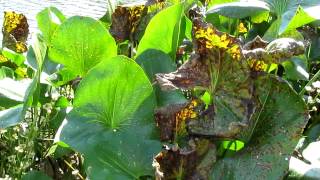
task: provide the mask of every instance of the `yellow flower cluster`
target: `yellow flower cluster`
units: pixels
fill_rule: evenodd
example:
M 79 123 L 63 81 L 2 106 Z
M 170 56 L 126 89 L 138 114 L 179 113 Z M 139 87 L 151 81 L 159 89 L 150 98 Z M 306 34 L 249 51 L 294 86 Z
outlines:
M 230 54 L 233 59 L 239 60 L 241 56 L 240 54 L 241 54 L 239 45 L 238 45 L 231 40 L 229 36 L 225 33 L 220 36 L 219 36 L 213 28 L 207 27 L 209 28 L 204 29 L 200 29 L 196 30 L 195 34 L 195 38 L 197 39 L 201 39 L 201 38 L 205 40 L 206 48 L 211 49 L 215 48 L 227 50 L 225 51 Z
M 183 135 L 186 134 L 186 120 L 190 120 L 196 118 L 198 116 L 198 112 L 195 111 L 196 108 L 199 104 L 200 103 L 196 100 L 192 100 L 188 105 L 176 114 L 176 130 L 179 135 Z
M 18 41 L 17 41 L 15 45 L 16 47 L 16 52 L 18 53 L 22 53 L 27 51 L 27 48 L 25 43 Z
M 129 20 L 131 24 L 131 33 L 133 33 L 136 29 L 139 24 L 142 13 L 142 10 L 143 12 L 145 6 L 143 5 L 139 6 L 131 7 L 129 9 Z
M 14 12 L 5 12 L 5 16 L 4 27 L 5 31 L 9 33 L 16 28 L 17 28 L 17 27 L 21 22 L 24 17 L 22 14 L 18 14 Z
M 8 61 L 8 58 L 7 58 L 1 54 L 0 55 L 0 63 L 3 63 Z
M 267 68 L 267 64 L 263 61 L 254 59 L 250 59 L 248 62 L 248 64 L 251 69 L 251 70 L 256 71 L 265 71 Z

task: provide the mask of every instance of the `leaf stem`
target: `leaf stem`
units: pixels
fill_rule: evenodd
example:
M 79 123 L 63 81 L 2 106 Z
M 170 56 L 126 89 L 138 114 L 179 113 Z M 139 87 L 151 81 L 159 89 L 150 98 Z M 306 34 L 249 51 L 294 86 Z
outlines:
M 305 88 L 308 86 L 310 86 L 313 82 L 319 78 L 320 74 L 320 70 L 317 71 L 317 72 L 311 79 L 303 88 L 300 92 L 299 94 L 300 96 L 304 95 L 304 94 L 306 90 Z

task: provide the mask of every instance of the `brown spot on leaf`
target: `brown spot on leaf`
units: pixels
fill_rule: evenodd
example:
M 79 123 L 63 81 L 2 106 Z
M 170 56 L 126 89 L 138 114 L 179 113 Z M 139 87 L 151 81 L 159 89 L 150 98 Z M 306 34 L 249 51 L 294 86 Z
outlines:
M 163 141 L 173 141 L 176 137 L 177 136 L 183 136 L 187 135 L 186 124 L 186 122 L 197 117 L 199 113 L 204 107 L 204 105 L 202 101 L 198 100 L 191 100 L 191 101 L 187 103 L 170 105 L 165 107 L 163 107 L 156 109 L 155 113 L 155 117 L 156 123 L 160 130 L 160 139 Z

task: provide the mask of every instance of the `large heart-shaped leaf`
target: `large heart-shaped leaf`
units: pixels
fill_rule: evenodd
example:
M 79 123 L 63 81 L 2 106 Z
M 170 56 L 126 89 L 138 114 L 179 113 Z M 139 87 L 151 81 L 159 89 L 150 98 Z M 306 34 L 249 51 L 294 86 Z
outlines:
M 215 177 L 223 177 L 227 179 L 281 179 L 285 176 L 289 166 L 289 159 L 293 150 L 297 143 L 308 118 L 308 114 L 306 105 L 299 95 L 295 93 L 288 83 L 271 76 L 261 76 L 256 82 L 257 92 L 259 95 L 259 100 L 263 105 L 258 115 L 252 130 L 252 137 L 244 149 L 233 157 L 225 158 L 222 159 L 215 164 L 212 176 Z M 287 108 L 289 104 L 291 108 Z
M 117 48 L 116 44 L 114 40 L 105 27 L 99 22 L 91 18 L 87 17 L 73 16 L 75 17 L 70 18 L 60 25 L 53 35 L 51 42 L 51 47 L 49 50 L 49 55 L 50 59 L 58 63 L 60 63 L 76 74 L 81 76 L 85 76 L 88 71 L 102 60 L 108 58 L 115 56 L 117 53 Z
M 180 39 L 181 23 L 184 17 L 183 9 L 183 4 L 180 3 L 163 10 L 153 17 L 149 23 L 146 29 L 145 33 L 140 42 L 138 47 L 137 56 L 144 52 L 145 50 L 150 49 L 154 49 L 159 50 L 169 55 L 173 59 L 175 59 L 176 50 L 178 46 L 178 43 Z
M 76 150 L 84 154 L 87 174 L 92 179 L 136 179 L 144 175 L 152 175 L 152 159 L 160 147 L 160 142 L 152 138 L 153 126 L 153 112 L 155 105 L 155 98 L 151 84 L 141 68 L 133 61 L 123 56 L 118 56 L 103 61 L 93 68 L 81 82 L 77 90 L 74 101 L 74 109 L 68 114 L 63 126 L 60 140 L 68 144 Z

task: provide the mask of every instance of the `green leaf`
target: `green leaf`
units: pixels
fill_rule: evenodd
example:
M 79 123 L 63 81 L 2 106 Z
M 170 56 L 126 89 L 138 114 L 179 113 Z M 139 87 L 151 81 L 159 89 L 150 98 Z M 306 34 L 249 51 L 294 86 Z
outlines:
M 140 42 L 137 52 L 137 56 L 138 56 L 148 49 L 154 49 L 159 50 L 169 55 L 173 59 L 175 59 L 176 50 L 177 50 L 180 32 L 182 18 L 184 18 L 183 5 L 179 3 L 161 11 L 152 18 L 147 27 L 145 33 Z
M 136 62 L 142 67 L 149 78 L 150 81 L 153 82 L 155 81 L 155 74 L 160 73 L 168 73 L 176 70 L 176 66 L 172 59 L 166 54 L 161 51 L 157 50 L 153 50 L 151 49 L 145 51 L 136 58 Z M 157 99 L 157 104 L 159 107 L 171 104 L 182 103 L 186 102 L 186 100 L 182 93 L 178 90 L 174 91 L 162 91 L 158 85 L 155 85 L 154 90 L 155 88 L 155 92 Z
M 52 37 L 52 36 L 54 32 L 65 19 L 65 17 L 57 8 L 53 7 L 49 7 L 47 8 L 46 8 L 37 14 L 36 19 L 37 19 L 38 27 L 42 33 L 43 36 L 47 44 L 50 44 Z
M 16 125 L 18 123 L 23 120 L 24 116 L 23 111 L 23 104 L 21 104 L 14 107 L 0 111 L 0 129 L 9 127 L 10 126 Z
M 53 35 L 52 38 L 51 47 L 49 50 L 49 58 L 55 62 L 62 64 L 75 74 L 79 75 L 84 77 L 90 69 L 103 60 L 115 56 L 117 53 L 117 47 L 115 41 L 105 27 L 99 22 L 91 18 L 87 17 L 73 16 L 75 17 L 70 18 L 60 25 Z
M 262 23 L 263 21 L 267 21 L 269 17 L 269 12 L 268 12 L 264 11 L 266 12 L 261 12 L 255 15 L 251 16 L 251 21 L 254 23 Z
M 50 61 L 47 55 L 48 54 L 46 54 L 44 59 L 42 72 L 46 73 L 46 74 L 50 75 L 54 73 L 59 69 L 61 68 L 61 65 L 58 64 L 54 62 Z M 35 70 L 38 70 L 38 65 L 34 51 L 32 47 L 29 47 L 29 49 L 27 53 L 27 64 Z
M 279 27 L 277 31 L 279 35 L 288 30 L 291 30 L 309 23 L 320 19 L 319 11 L 320 9 L 320 2 L 317 0 L 311 0 L 303 1 L 293 0 L 289 1 L 285 0 L 264 0 L 268 5 L 270 7 L 270 11 L 274 13 L 277 17 L 277 21 L 281 21 Z
M 35 75 L 32 81 L 14 81 L 7 78 L 1 80 L 0 87 L 1 85 L 0 92 L 1 96 L 3 96 L 7 99 L 13 100 L 17 102 L 23 102 L 23 104 L 0 112 L 4 113 L 0 119 L 5 124 L 2 126 L 6 127 L 14 125 L 18 123 L 24 119 L 27 109 L 33 105 L 37 104 L 38 100 L 40 96 L 40 88 L 39 84 L 40 80 L 40 76 L 44 59 L 46 52 L 46 46 L 43 41 L 37 37 L 33 47 L 37 61 L 38 66 L 38 70 Z M 3 101 L 8 104 L 13 102 Z M 3 99 L 1 97 L 1 102 Z
M 14 78 L 14 71 L 10 68 L 3 66 L 0 68 L 0 80 L 4 79 L 5 78 L 12 78 L 10 79 Z
M 218 161 L 214 166 L 212 177 L 222 177 L 226 179 L 235 179 L 239 180 L 244 179 L 248 180 L 255 179 L 281 179 L 285 176 L 289 166 L 289 159 L 301 135 L 303 129 L 306 124 L 308 117 L 308 113 L 306 105 L 299 95 L 295 93 L 288 83 L 277 79 L 271 76 L 262 76 L 257 80 L 256 85 L 258 89 L 259 101 L 263 103 L 263 106 L 255 122 L 252 135 L 250 140 L 245 148 L 233 157 L 224 158 Z M 291 108 L 287 108 L 289 104 Z
M 276 19 L 278 20 L 274 21 L 265 33 L 263 37 L 264 40 L 269 41 L 275 40 L 275 39 L 279 37 L 279 29 L 281 25 L 281 19 Z
M 1 51 L 2 55 L 9 59 L 9 60 L 13 62 L 18 66 L 24 65 L 23 64 L 25 60 L 25 57 L 23 55 L 10 50 L 10 49 L 5 48 L 2 52 Z
M 285 70 L 285 76 L 287 79 L 296 80 L 309 80 L 309 74 L 307 71 L 308 66 L 307 65 L 307 61 L 305 57 L 304 58 L 298 57 L 292 57 L 291 59 L 282 63 L 283 66 Z
M 295 29 L 309 23 L 314 21 L 316 19 L 312 17 L 307 13 L 305 12 L 301 6 L 299 6 L 296 11 L 288 11 L 284 14 L 283 15 L 281 19 L 282 19 L 281 26 L 280 24 L 279 34 L 282 34 L 283 32 Z
M 216 5 L 208 9 L 207 14 L 217 13 L 217 14 L 233 18 L 244 18 L 250 16 L 256 15 L 262 12 L 267 12 L 270 10 L 266 3 L 265 3 L 261 1 L 255 1 L 253 2 L 249 1 L 245 1 L 241 2 L 234 2 Z
M 53 179 L 51 178 L 43 172 L 39 171 L 31 171 L 29 172 L 21 178 L 23 179 L 21 180 L 36 180 L 34 179 L 41 180 L 49 180 Z
M 160 149 L 160 143 L 152 137 L 154 126 L 153 113 L 155 106 L 155 99 L 152 87 L 147 77 L 137 63 L 123 56 L 117 56 L 110 59 L 106 59 L 93 68 L 81 82 L 76 92 L 74 102 L 74 109 L 69 113 L 63 126 L 60 140 L 66 143 L 76 150 L 84 154 L 86 170 L 87 174 L 90 179 L 137 179 L 141 176 L 146 175 L 153 175 L 152 165 L 151 167 L 153 157 Z

